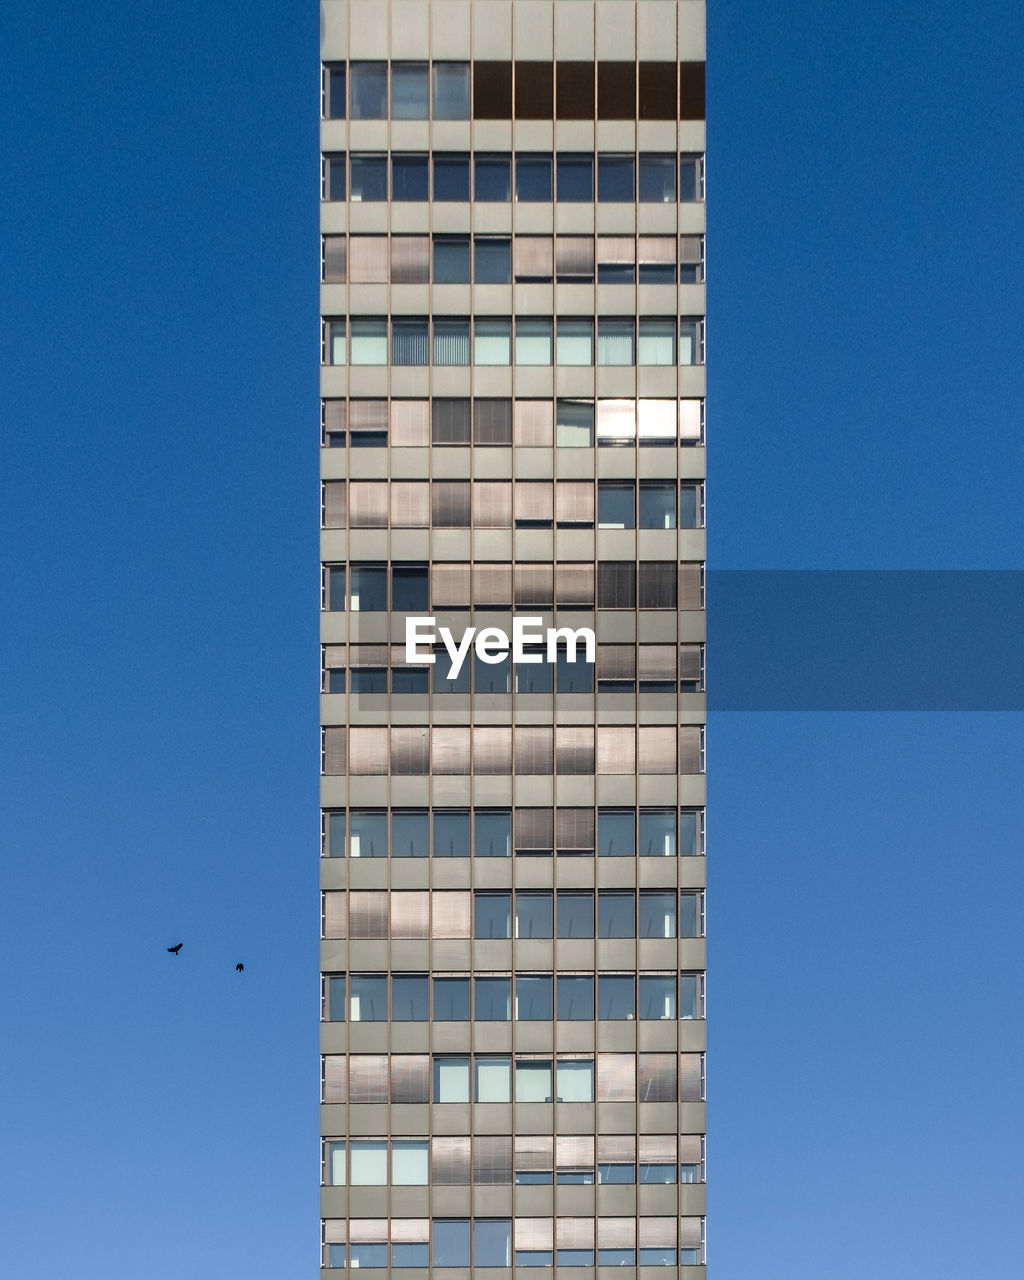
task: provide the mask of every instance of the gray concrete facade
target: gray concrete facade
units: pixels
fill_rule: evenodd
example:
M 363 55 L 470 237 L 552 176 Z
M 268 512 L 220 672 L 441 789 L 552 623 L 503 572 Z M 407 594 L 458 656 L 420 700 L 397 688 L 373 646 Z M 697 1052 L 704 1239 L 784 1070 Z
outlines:
M 321 0 L 322 432 L 321 1276 L 356 1267 L 382 1275 L 499 1280 L 551 1268 L 577 1279 L 705 1275 L 704 404 L 704 0 Z M 594 663 L 485 661 L 473 654 L 453 679 L 442 647 L 433 666 L 405 661 L 406 618 L 431 617 L 458 640 L 468 628 L 589 628 L 597 639 Z

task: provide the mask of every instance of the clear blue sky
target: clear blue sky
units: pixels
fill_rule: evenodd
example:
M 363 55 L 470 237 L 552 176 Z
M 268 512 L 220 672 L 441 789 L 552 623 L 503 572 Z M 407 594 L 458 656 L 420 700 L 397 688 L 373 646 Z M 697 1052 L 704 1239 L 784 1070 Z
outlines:
M 317 13 L 315 4 L 55 2 L 43 11 L 9 4 L 0 18 L 0 336 L 0 673 L 0 1096 L 0 1274 L 19 1280 L 231 1280 L 312 1276 L 317 1264 L 317 572 Z M 732 568 L 1022 568 L 1022 15 L 1007 3 L 712 2 L 709 45 L 709 514 L 712 564 Z M 1024 725 L 1018 715 L 719 714 L 710 724 L 710 1261 L 716 1280 L 1015 1277 L 1022 1267 L 1021 932 Z

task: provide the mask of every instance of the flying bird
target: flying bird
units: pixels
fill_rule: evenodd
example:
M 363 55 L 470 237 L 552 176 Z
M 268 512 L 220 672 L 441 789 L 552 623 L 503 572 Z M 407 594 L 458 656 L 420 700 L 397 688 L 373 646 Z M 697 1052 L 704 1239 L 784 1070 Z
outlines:
M 244 964 L 238 962 L 235 967 L 236 972 L 244 972 Z
M 180 952 L 184 944 L 180 942 L 173 946 L 167 948 L 168 952 L 176 955 Z

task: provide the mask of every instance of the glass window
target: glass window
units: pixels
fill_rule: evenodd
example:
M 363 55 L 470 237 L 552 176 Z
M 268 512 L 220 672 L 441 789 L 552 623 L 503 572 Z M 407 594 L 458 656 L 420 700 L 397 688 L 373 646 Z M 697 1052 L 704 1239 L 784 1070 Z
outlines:
M 680 171 L 679 198 L 680 202 L 700 201 L 703 197 L 701 177 L 701 158 L 697 156 L 682 156 L 680 160 Z
M 475 811 L 474 818 L 474 854 L 479 857 L 511 857 L 511 815 L 509 811 L 491 810 Z
M 626 366 L 634 364 L 634 319 L 625 317 L 615 318 L 599 317 L 598 324 L 597 363 L 602 366 Z
M 684 810 L 680 813 L 679 828 L 679 856 L 700 856 L 703 852 L 701 813 L 697 810 Z
M 620 810 L 600 809 L 598 816 L 598 852 L 600 856 L 634 856 L 636 843 L 635 813 L 630 810 Z
M 511 320 L 507 318 L 476 318 L 474 326 L 474 364 L 479 365 L 508 366 L 511 361 Z
M 558 892 L 557 898 L 558 920 L 558 938 L 594 938 L 594 897 L 591 891 L 566 891 Z
M 592 401 L 569 400 L 558 400 L 556 406 L 556 444 L 561 447 L 592 447 L 594 440 L 594 405 Z
M 679 528 L 694 529 L 702 527 L 702 485 L 683 482 L 680 487 Z
M 470 1017 L 470 981 L 468 977 L 435 977 L 433 981 L 434 1007 L 433 1016 L 436 1021 L 468 1021 Z
M 671 154 L 644 153 L 640 155 L 638 169 L 638 198 L 640 202 L 672 203 L 676 200 L 675 157 Z
M 599 974 L 598 979 L 598 1002 L 597 1015 L 599 1020 L 631 1020 L 635 1018 L 635 984 L 633 975 L 613 975 Z
M 516 1021 L 547 1021 L 553 1019 L 552 975 L 516 975 Z
M 598 502 L 597 506 L 598 528 L 613 529 L 631 529 L 635 527 L 634 507 L 635 503 L 634 482 L 598 481 Z
M 511 1085 L 512 1069 L 511 1060 L 506 1057 L 493 1057 L 477 1056 L 475 1060 L 475 1086 L 474 1097 L 477 1102 L 504 1103 L 511 1101 Z
M 598 1183 L 603 1184 L 635 1184 L 635 1166 L 631 1164 L 613 1163 L 601 1163 L 598 1167 Z
M 570 662 L 568 658 L 568 650 L 559 648 L 556 656 L 557 689 L 558 693 L 592 693 L 594 689 L 594 664 L 586 661 L 582 648 L 575 651 L 575 661 Z
M 388 851 L 387 828 L 387 814 L 382 811 L 368 811 L 352 810 L 349 816 L 350 839 L 349 852 L 351 857 L 386 857 Z
M 515 339 L 515 364 L 520 365 L 550 366 L 552 362 L 552 318 L 533 318 L 517 317 Z
M 553 934 L 553 907 L 552 892 L 517 892 L 515 902 L 515 937 L 520 939 L 527 938 L 551 938 Z
M 516 200 L 520 202 L 550 202 L 552 198 L 552 158 L 550 154 L 517 153 L 515 173 L 516 189 Z
M 590 1021 L 594 1016 L 594 978 L 588 975 L 558 975 L 556 979 L 557 989 L 557 1018 L 562 1021 L 575 1020 Z
M 683 892 L 680 896 L 679 923 L 679 936 L 685 938 L 694 938 L 702 936 L 703 930 L 702 926 L 701 897 L 700 892 Z
M 634 198 L 634 157 L 626 155 L 603 154 L 598 156 L 598 202 L 632 202 Z
M 639 1267 L 650 1266 L 676 1266 L 675 1247 L 645 1247 L 638 1250 L 638 1263 Z M 654 1169 L 658 1166 L 648 1166 Z M 647 1179 L 648 1182 L 656 1179 Z
M 382 202 L 387 200 L 387 160 L 385 155 L 363 154 L 352 154 L 350 158 L 350 198 L 352 202 Z
M 515 1073 L 515 1098 L 517 1102 L 548 1103 L 553 1102 L 553 1074 L 551 1061 L 525 1061 L 521 1060 L 516 1062 Z
M 511 1017 L 511 980 L 507 978 L 488 978 L 476 977 L 475 982 L 475 1018 L 479 1021 L 509 1021 Z
M 346 68 L 344 64 L 330 66 L 327 70 L 325 113 L 327 119 L 346 119 Z
M 391 356 L 392 364 L 396 366 L 423 366 L 429 364 L 429 348 L 428 321 L 426 317 L 394 317 L 392 323 Z
M 427 1141 L 393 1140 L 392 1145 L 392 1185 L 428 1185 L 428 1145 Z
M 344 201 L 347 196 L 347 177 L 346 154 L 325 155 L 324 192 L 324 198 L 328 201 Z
M 506 153 L 477 153 L 474 158 L 474 199 L 481 202 L 509 202 L 511 198 L 511 156 Z
M 471 674 L 472 668 L 470 661 L 465 661 L 456 676 L 448 677 L 450 657 L 444 647 L 435 648 L 436 660 L 433 669 L 433 688 L 435 693 L 469 693 L 471 688 Z
M 437 366 L 468 366 L 470 350 L 470 324 L 468 318 L 435 318 L 433 324 L 433 363 Z
M 640 811 L 639 824 L 639 856 L 663 856 L 674 857 L 676 853 L 676 843 L 675 832 L 676 816 L 673 809 L 649 809 Z
M 432 1240 L 433 1250 L 433 1266 L 438 1267 L 468 1267 L 470 1263 L 470 1224 L 468 1219 L 452 1220 L 436 1218 L 433 1222 Z
M 666 892 L 645 891 L 639 894 L 639 917 L 638 936 L 654 938 L 673 938 L 677 937 L 676 926 L 676 896 L 674 891 Z
M 676 348 L 675 334 L 676 328 L 674 318 L 640 318 L 637 349 L 637 364 L 651 366 L 666 366 L 675 364 Z
M 334 1186 L 346 1186 L 346 1143 L 342 1141 L 326 1142 L 325 1159 L 325 1185 Z
M 334 857 L 344 857 L 346 852 L 346 814 L 342 812 L 331 812 L 326 815 L 326 826 L 325 830 L 326 840 L 325 856 Z
M 676 527 L 675 483 L 671 482 L 641 482 L 639 488 L 639 514 L 638 527 L 646 529 L 672 529 Z
M 433 242 L 433 279 L 435 284 L 454 283 L 468 283 L 470 279 L 470 254 L 468 237 L 460 237 L 436 236 Z
M 592 202 L 594 189 L 593 156 L 586 154 L 560 153 L 556 157 L 557 169 L 557 198 L 559 202 Z
M 676 981 L 674 975 L 641 975 L 639 979 L 639 1016 L 641 1020 L 667 1020 L 676 1018 Z
M 591 318 L 559 317 L 557 327 L 557 364 L 567 366 L 589 366 L 594 364 L 594 323 Z
M 700 997 L 701 975 L 694 973 L 682 973 L 679 980 L 679 1018 L 685 1020 L 696 1019 L 703 1016 Z
M 351 1003 L 350 1022 L 387 1022 L 387 979 L 385 975 L 351 975 Z
M 434 1057 L 433 1074 L 434 1102 L 439 1103 L 462 1103 L 470 1101 L 470 1066 L 468 1057 Z
M 701 321 L 697 319 L 684 319 L 680 321 L 679 344 L 679 364 L 684 365 L 696 365 L 702 363 L 701 334 Z
M 426 202 L 429 197 L 428 159 L 426 154 L 407 153 L 409 154 L 393 154 L 392 159 L 392 200 L 399 201 Z
M 511 893 L 476 893 L 475 898 L 475 915 L 474 938 L 506 939 L 511 937 Z
M 391 69 L 391 119 L 424 120 L 428 119 L 429 93 L 428 66 L 426 62 L 393 62 Z
M 392 816 L 392 828 L 391 851 L 393 857 L 427 857 L 429 853 L 429 835 L 428 816 L 426 811 L 402 810 L 394 810 Z
M 428 571 L 426 565 L 408 565 L 394 564 L 392 570 L 392 610 L 403 612 L 422 612 L 428 608 Z
M 355 365 L 386 365 L 388 354 L 387 320 L 383 318 L 364 318 L 351 320 L 351 341 L 350 364 Z
M 512 1240 L 511 1221 L 506 1219 L 478 1219 L 474 1219 L 474 1267 L 510 1267 L 512 1260 Z
M 429 1244 L 425 1241 L 417 1243 L 392 1243 L 392 1265 L 396 1267 L 417 1268 L 425 1271 L 429 1264 Z
M 622 892 L 600 891 L 598 895 L 598 936 L 602 938 L 631 938 L 635 936 L 635 895 L 631 892 Z
M 429 1005 L 428 979 L 426 975 L 394 975 L 392 979 L 392 1022 L 414 1022 L 427 1021 Z
M 344 1021 L 346 1016 L 345 998 L 346 994 L 346 979 L 344 975 L 329 975 L 326 980 L 325 989 L 326 999 L 324 1012 L 326 1021 Z
M 362 694 L 387 693 L 387 668 L 356 668 L 351 671 L 351 692 Z
M 351 65 L 351 118 L 356 120 L 363 119 L 385 119 L 387 115 L 387 64 L 382 62 L 353 61 Z
M 511 239 L 507 237 L 474 237 L 474 279 L 477 284 L 506 284 L 511 282 Z
M 553 688 L 552 675 L 552 666 L 545 661 L 533 663 L 522 663 L 516 664 L 516 692 L 521 693 L 551 693 Z
M 676 1182 L 676 1168 L 674 1163 L 668 1164 L 664 1163 L 644 1162 L 639 1164 L 639 1182 L 649 1184 L 672 1184 Z M 674 1250 L 668 1249 L 668 1265 L 674 1263 Z M 649 1250 L 641 1250 L 641 1261 L 645 1252 L 652 1252 Z
M 346 346 L 346 320 L 332 320 L 327 323 L 327 362 L 333 366 L 345 365 L 347 361 Z
M 470 97 L 469 64 L 464 62 L 434 62 L 432 67 L 433 75 L 433 119 L 438 120 L 465 120 L 470 118 Z
M 506 654 L 497 662 L 484 662 L 480 655 L 474 652 L 473 660 L 474 682 L 474 692 L 479 693 L 511 693 L 512 669 L 510 652 Z
M 589 1060 L 564 1060 L 557 1063 L 557 1101 L 562 1102 L 594 1102 L 594 1062 Z
M 433 815 L 433 853 L 435 857 L 468 857 L 470 852 L 470 820 L 468 811 L 435 811 Z
M 355 564 L 351 566 L 350 610 L 354 612 L 387 612 L 387 571 L 385 565 L 369 564 Z
M 469 199 L 470 183 L 470 159 L 467 153 L 448 153 L 440 152 L 433 155 L 433 197 L 435 201 L 467 203 Z

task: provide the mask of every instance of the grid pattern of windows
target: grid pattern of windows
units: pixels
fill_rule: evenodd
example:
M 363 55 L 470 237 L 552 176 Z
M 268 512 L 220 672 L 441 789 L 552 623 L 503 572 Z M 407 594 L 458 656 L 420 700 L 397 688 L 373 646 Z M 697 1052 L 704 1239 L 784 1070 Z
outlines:
M 323 1267 L 428 1274 L 432 1269 L 658 1267 L 704 1275 L 705 869 L 704 776 L 705 244 L 703 4 L 575 1 L 569 29 L 564 4 L 532 0 L 538 28 L 522 31 L 523 7 L 470 0 L 471 31 L 455 32 L 449 7 L 328 5 L 322 34 L 321 413 L 321 998 Z M 524 650 L 502 642 L 524 618 L 534 619 Z M 529 58 L 514 62 L 506 11 Z M 426 632 L 407 651 L 409 620 Z

